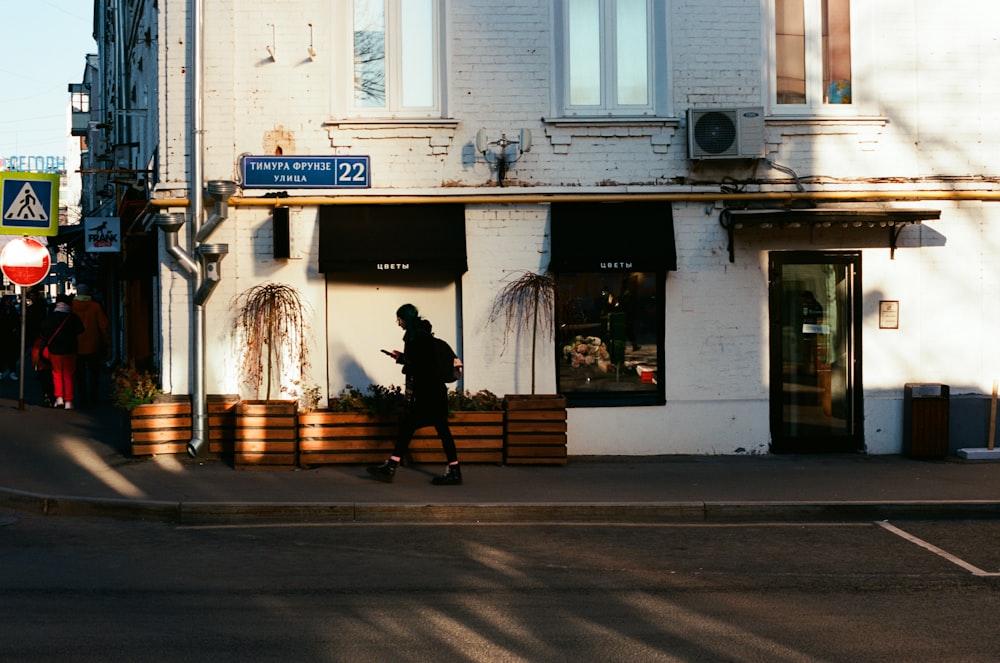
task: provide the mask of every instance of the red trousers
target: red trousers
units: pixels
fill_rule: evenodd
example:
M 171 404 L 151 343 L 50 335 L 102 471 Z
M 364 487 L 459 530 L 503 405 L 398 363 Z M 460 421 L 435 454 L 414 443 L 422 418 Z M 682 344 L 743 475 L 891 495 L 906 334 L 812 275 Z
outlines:
M 64 355 L 52 354 L 50 357 L 52 367 L 54 390 L 54 397 L 61 398 L 66 402 L 72 402 L 74 395 L 74 385 L 77 360 L 77 355 Z

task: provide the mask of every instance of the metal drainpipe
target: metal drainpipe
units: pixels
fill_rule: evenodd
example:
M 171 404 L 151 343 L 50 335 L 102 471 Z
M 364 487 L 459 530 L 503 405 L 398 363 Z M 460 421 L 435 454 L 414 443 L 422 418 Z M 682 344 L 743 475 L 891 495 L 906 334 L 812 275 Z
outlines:
M 156 217 L 157 226 L 163 231 L 166 239 L 166 251 L 177 260 L 179 264 L 189 276 L 196 276 L 198 272 L 198 266 L 194 259 L 179 246 L 178 234 L 185 222 L 185 216 L 183 212 L 160 213 Z
M 191 158 L 189 192 L 192 225 L 189 246 L 194 246 L 194 241 L 202 226 L 203 208 L 203 79 L 204 0 L 190 0 L 193 12 L 192 31 L 192 85 L 190 101 L 191 105 Z M 208 441 L 205 384 L 205 321 L 204 302 L 198 304 L 192 296 L 193 312 L 194 353 L 192 369 L 194 382 L 192 402 L 192 438 L 186 448 L 190 456 L 195 458 Z M 192 295 L 197 291 L 192 285 Z
M 199 230 L 195 240 L 200 243 L 206 241 L 210 235 L 220 223 L 228 217 L 228 203 L 229 199 L 237 189 L 235 182 L 223 180 L 213 180 L 206 183 L 206 192 L 215 199 L 214 210 Z

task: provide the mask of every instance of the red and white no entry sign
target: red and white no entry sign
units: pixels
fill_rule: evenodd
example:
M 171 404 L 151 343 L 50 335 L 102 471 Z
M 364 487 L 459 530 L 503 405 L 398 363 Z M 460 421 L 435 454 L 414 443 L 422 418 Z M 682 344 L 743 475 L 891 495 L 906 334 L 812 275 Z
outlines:
M 10 241 L 0 252 L 0 269 L 9 280 L 17 286 L 28 287 L 38 284 L 48 276 L 50 267 L 50 255 L 47 247 L 34 239 L 25 237 Z

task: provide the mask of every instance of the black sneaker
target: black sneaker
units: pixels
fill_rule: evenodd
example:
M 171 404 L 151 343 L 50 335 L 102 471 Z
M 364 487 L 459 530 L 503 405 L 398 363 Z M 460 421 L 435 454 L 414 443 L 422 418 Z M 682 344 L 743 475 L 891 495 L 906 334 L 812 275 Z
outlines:
M 383 464 L 375 466 L 369 466 L 366 471 L 378 480 L 387 483 L 392 483 L 398 463 L 391 460 L 387 460 Z
M 462 480 L 461 471 L 459 465 L 455 464 L 456 465 L 449 465 L 445 474 L 433 478 L 431 482 L 434 485 L 462 485 Z

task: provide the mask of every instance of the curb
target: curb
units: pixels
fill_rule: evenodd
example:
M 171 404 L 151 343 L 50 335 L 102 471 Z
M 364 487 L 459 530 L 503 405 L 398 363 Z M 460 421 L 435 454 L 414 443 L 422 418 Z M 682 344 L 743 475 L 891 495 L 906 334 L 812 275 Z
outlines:
M 639 503 L 510 503 L 444 504 L 247 502 L 182 502 L 51 496 L 0 488 L 0 504 L 14 510 L 50 516 L 106 517 L 189 525 L 316 522 L 370 524 L 470 524 L 491 523 L 670 524 L 780 522 L 851 522 L 899 519 L 973 519 L 1000 518 L 1000 502 L 975 500 L 951 501 L 849 502 L 710 502 L 694 501 Z

